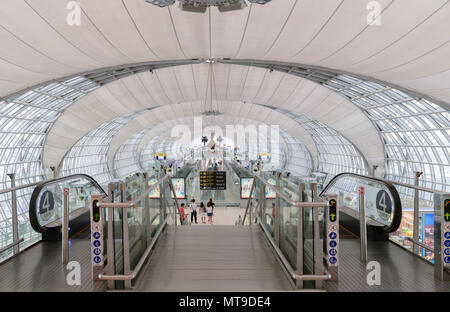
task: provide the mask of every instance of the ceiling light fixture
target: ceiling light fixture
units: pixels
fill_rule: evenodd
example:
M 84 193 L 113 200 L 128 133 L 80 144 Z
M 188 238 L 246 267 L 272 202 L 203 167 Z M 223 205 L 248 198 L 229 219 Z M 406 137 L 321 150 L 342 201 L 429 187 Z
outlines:
M 238 10 L 246 8 L 248 6 L 246 0 L 179 0 L 179 6 L 182 10 L 191 12 L 204 13 L 208 7 L 212 6 L 216 6 L 220 12 L 224 12 Z M 159 7 L 166 7 L 175 3 L 175 0 L 144 0 L 147 2 Z M 272 0 L 247 0 L 248 2 L 263 5 L 271 1 Z

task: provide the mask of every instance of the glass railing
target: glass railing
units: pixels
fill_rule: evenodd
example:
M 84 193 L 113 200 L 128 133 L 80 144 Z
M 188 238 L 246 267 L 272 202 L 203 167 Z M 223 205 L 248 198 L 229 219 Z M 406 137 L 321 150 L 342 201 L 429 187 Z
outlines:
M 89 211 L 90 201 L 91 194 L 103 194 L 106 198 L 107 194 L 103 189 L 92 177 L 82 174 L 76 174 L 60 178 L 44 181 L 40 183 L 34 188 L 29 205 L 29 213 L 30 223 L 35 232 L 44 233 L 48 231 L 61 226 L 63 214 L 64 200 L 65 192 L 68 199 L 69 220 Z
M 252 175 L 255 181 L 254 194 L 247 204 L 247 208 L 255 207 L 252 212 L 265 233 L 289 274 L 290 281 L 298 288 L 321 288 L 323 280 L 332 279 L 331 275 L 324 265 L 323 256 L 329 251 L 324 247 L 323 230 L 328 227 L 324 225 L 327 219 L 323 217 L 324 213 L 324 207 L 328 206 L 328 202 L 318 197 L 317 185 L 306 181 L 316 181 L 312 179 L 304 179 L 288 177 L 284 177 L 275 172 L 259 172 Z M 232 163 L 236 171 L 248 176 L 252 174 L 238 163 Z M 251 224 L 247 220 L 244 224 Z M 244 216 L 248 219 L 249 213 Z
M 341 211 L 358 220 L 359 220 L 360 204 L 360 193 L 364 192 L 364 203 L 366 220 L 367 224 L 381 228 L 382 232 L 389 233 L 396 231 L 400 224 L 402 213 L 402 203 L 396 188 L 393 184 L 387 181 L 371 177 L 350 173 L 342 173 L 335 176 L 326 186 L 319 196 L 331 193 L 339 195 L 339 204 Z
M 159 179 L 154 176 L 148 178 L 146 174 L 137 174 L 127 179 L 123 182 L 114 183 L 109 185 L 110 194 L 116 195 L 110 196 L 99 204 L 100 209 L 104 212 L 103 226 L 105 235 L 103 235 L 103 246 L 107 246 L 106 251 L 107 255 L 104 269 L 98 278 L 109 281 L 108 287 L 116 289 L 129 289 L 133 280 L 139 272 L 162 231 L 168 220 L 167 212 L 175 219 L 180 216 L 176 200 L 171 198 L 174 190 L 170 182 L 171 174 Z M 174 208 L 178 211 L 170 211 Z

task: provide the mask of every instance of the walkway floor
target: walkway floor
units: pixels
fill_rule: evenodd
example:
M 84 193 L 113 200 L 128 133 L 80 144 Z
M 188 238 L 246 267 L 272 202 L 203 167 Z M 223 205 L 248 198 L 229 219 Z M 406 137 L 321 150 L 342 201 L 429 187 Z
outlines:
M 76 292 L 83 292 L 102 291 L 106 288 L 103 282 L 93 282 L 90 266 L 91 260 L 89 239 L 70 239 L 69 261 L 75 261 L 79 262 L 81 267 L 80 274 L 80 285 L 75 285 L 71 286 L 67 284 L 66 277 L 69 272 L 62 263 L 61 256 L 61 242 L 41 242 L 25 251 L 17 256 L 0 265 L 0 293 L 5 291 L 12 292 L 61 292 L 65 291 Z
M 376 261 L 380 263 L 381 273 L 381 285 L 367 285 L 367 276 L 368 272 L 373 270 L 367 270 L 365 265 L 360 262 L 360 241 L 357 239 L 341 239 L 340 244 L 341 253 L 339 282 L 328 282 L 327 291 L 339 291 L 350 292 L 354 291 L 363 292 L 400 292 L 404 291 L 413 292 L 423 292 L 450 291 L 450 281 L 443 282 L 439 281 L 434 278 L 434 266 L 413 255 L 409 252 L 389 241 L 368 241 L 368 262 L 372 261 Z
M 226 226 L 215 225 L 211 226 L 188 226 L 176 228 L 170 225 L 150 260 L 146 270 L 136 285 L 136 289 L 140 291 L 204 291 L 280 291 L 293 290 L 279 264 L 257 226 Z

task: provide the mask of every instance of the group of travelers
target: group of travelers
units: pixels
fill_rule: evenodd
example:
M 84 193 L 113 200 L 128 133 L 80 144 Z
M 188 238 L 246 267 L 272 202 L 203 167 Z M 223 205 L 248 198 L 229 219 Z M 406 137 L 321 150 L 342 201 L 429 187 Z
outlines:
M 202 224 L 206 224 L 207 222 L 206 216 L 207 218 L 208 216 L 208 222 L 211 226 L 213 223 L 213 216 L 215 203 L 214 203 L 212 198 L 210 198 L 206 205 L 206 208 L 203 202 L 201 202 L 199 207 L 198 208 L 195 199 L 191 199 L 191 204 L 189 205 L 190 217 L 190 221 L 192 225 L 195 221 L 195 224 L 198 224 L 197 219 L 197 211 L 199 212 L 201 219 Z M 185 205 L 186 204 L 182 203 L 180 208 L 180 212 L 182 217 L 183 222 L 185 222 L 186 218 L 185 210 L 184 209 Z

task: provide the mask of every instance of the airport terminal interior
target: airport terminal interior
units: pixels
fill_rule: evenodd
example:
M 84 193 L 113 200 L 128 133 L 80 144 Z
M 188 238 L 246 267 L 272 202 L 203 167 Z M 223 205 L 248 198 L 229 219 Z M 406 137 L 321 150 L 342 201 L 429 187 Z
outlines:
M 50 0 L 1 0 L 0 5 L 0 292 L 380 292 L 450 292 L 450 0 Z

